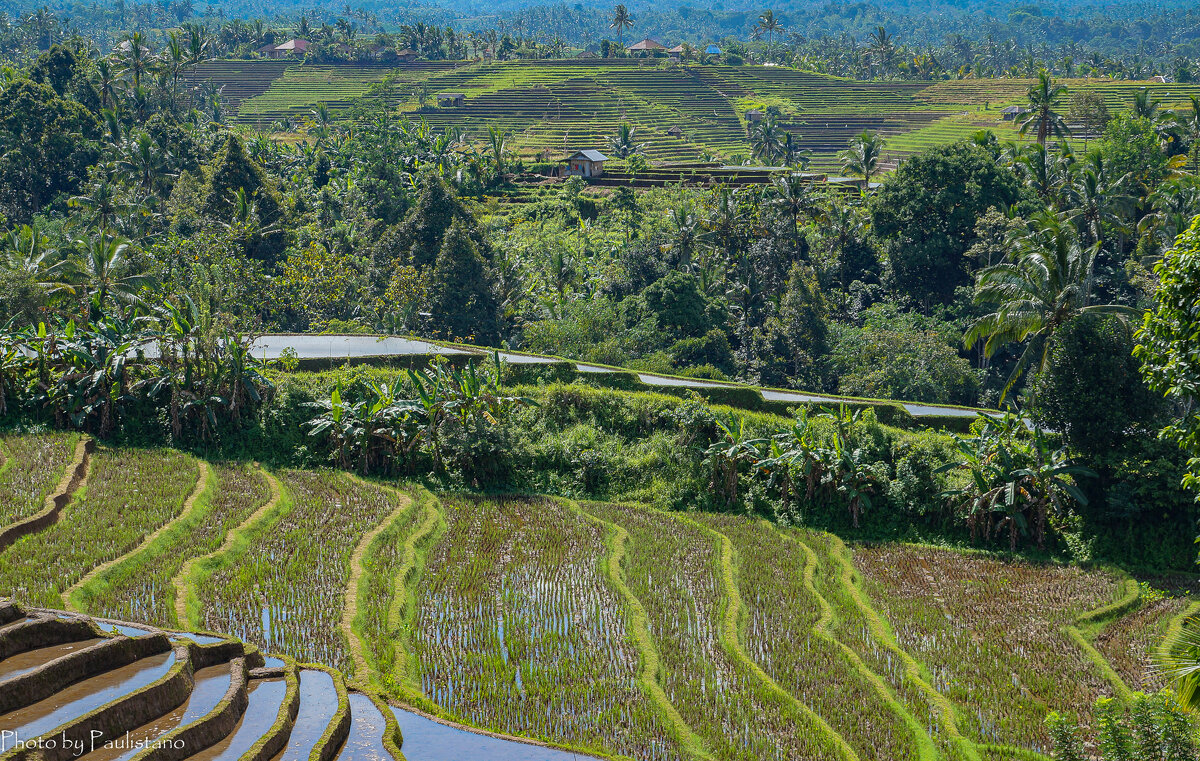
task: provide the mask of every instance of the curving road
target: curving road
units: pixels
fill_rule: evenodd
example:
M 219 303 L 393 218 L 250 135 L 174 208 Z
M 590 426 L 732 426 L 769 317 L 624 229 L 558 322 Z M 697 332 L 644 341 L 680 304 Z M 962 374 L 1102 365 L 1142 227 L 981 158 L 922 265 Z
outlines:
M 291 349 L 302 359 L 352 360 L 356 358 L 426 354 L 437 355 L 488 355 L 490 350 L 467 346 L 450 347 L 420 339 L 394 336 L 348 335 L 299 335 L 272 334 L 259 337 L 251 348 L 256 357 L 278 359 L 285 349 Z M 706 388 L 743 385 L 638 372 L 638 378 L 648 386 Z M 835 403 L 854 400 L 842 397 L 784 390 L 760 389 L 764 400 L 805 403 Z M 934 415 L 973 417 L 984 411 L 961 407 L 947 407 L 920 403 L 898 402 L 914 417 Z M 513 364 L 545 364 L 562 360 L 551 357 L 499 351 L 500 358 Z M 583 373 L 600 373 L 615 372 L 612 368 L 575 362 L 576 369 Z

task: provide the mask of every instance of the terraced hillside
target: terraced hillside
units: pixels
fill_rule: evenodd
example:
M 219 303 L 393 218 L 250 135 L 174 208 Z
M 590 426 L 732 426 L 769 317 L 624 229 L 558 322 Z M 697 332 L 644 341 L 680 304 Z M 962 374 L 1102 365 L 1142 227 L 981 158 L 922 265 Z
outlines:
M 312 758 L 305 749 L 329 747 L 321 759 L 389 757 L 352 754 L 355 741 L 381 748 L 389 715 L 414 724 L 400 749 L 411 760 L 450 758 L 426 732 L 456 731 L 397 708 L 383 716 L 367 692 L 440 718 L 603 757 L 646 759 L 736 759 L 795 758 L 895 761 L 1037 759 L 1049 752 L 1043 717 L 1051 708 L 1086 713 L 1097 698 L 1158 685 L 1146 663 L 1161 636 L 1196 609 L 1194 581 L 1177 579 L 1138 583 L 1120 573 L 1004 560 L 991 555 L 908 545 L 848 547 L 835 536 L 732 515 L 666 513 L 634 504 L 589 503 L 549 497 L 437 495 L 411 484 L 383 484 L 332 471 L 268 471 L 254 464 L 209 463 L 173 452 L 97 449 L 70 437 L 0 436 L 4 474 L 37 466 L 50 473 L 33 486 L 0 478 L 0 504 L 41 499 L 58 506 L 53 523 L 38 526 L 16 517 L 9 545 L 0 552 L 1 594 L 25 605 L 59 601 L 81 613 L 147 624 L 122 645 L 56 613 L 0 628 L 0 716 L 48 731 L 64 721 L 73 727 L 102 707 L 84 687 L 71 694 L 84 703 L 57 715 L 26 700 L 5 704 L 9 682 L 43 661 L 4 644 L 9 627 L 69 628 L 73 634 L 26 647 L 77 660 L 88 647 L 133 648 L 116 667 L 138 690 L 159 684 L 184 668 L 196 686 L 176 693 L 167 718 L 137 714 L 142 737 L 177 732 L 238 680 L 254 712 L 194 758 L 243 758 L 269 736 L 272 749 L 254 758 Z M 232 646 L 220 660 L 201 655 L 219 636 L 184 642 L 156 629 L 224 632 L 284 657 L 251 672 L 254 651 Z M 516 757 L 557 759 L 550 748 L 519 746 Z M 119 542 L 93 539 L 116 524 L 105 516 L 120 516 Z M 53 565 L 58 582 L 48 582 L 40 557 Z M 111 474 L 132 473 L 125 493 Z M 315 659 L 339 670 L 294 665 Z
M 836 171 L 836 152 L 865 128 L 888 137 L 888 161 L 989 128 L 1015 139 L 1014 123 L 1002 119 L 1000 107 L 1022 102 L 1030 81 L 1009 79 L 932 82 L 860 82 L 776 67 L 682 66 L 659 61 L 621 60 L 569 60 L 502 62 L 419 62 L 392 67 L 356 64 L 332 66 L 250 62 L 210 62 L 189 75 L 192 82 L 210 81 L 223 86 L 226 103 L 236 109 L 236 121 L 262 128 L 287 115 L 301 123 L 320 102 L 337 112 L 367 94 L 440 127 L 454 125 L 481 136 L 490 124 L 512 132 L 512 144 L 525 156 L 552 155 L 588 148 L 601 148 L 623 120 L 636 126 L 652 160 L 693 160 L 705 154 L 728 160 L 748 155 L 745 112 L 774 106 L 783 113 L 782 123 L 799 138 L 800 146 L 813 151 L 813 169 Z M 1135 89 L 1146 85 L 1165 107 L 1183 107 L 1188 95 L 1200 94 L 1200 85 L 1074 80 L 1066 82 L 1073 89 L 1100 92 L 1111 110 L 1127 106 Z M 441 108 L 433 105 L 440 92 L 460 92 L 466 95 L 465 106 Z M 673 126 L 684 130 L 682 137 L 667 134 Z

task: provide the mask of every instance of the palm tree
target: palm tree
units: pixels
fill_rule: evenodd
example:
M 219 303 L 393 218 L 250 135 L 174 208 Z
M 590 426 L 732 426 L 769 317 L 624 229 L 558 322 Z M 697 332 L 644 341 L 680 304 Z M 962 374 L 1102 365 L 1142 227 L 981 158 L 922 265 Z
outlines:
M 494 125 L 489 125 L 489 142 L 488 146 L 495 169 L 497 178 L 505 172 L 505 157 L 508 152 L 506 140 L 507 136 L 507 132 L 501 130 Z
M 151 277 L 144 275 L 127 275 L 122 272 L 130 245 L 124 238 L 101 231 L 87 239 L 79 239 L 74 242 L 83 252 L 82 258 L 73 261 L 62 282 L 55 287 L 54 291 L 62 291 L 75 295 L 81 293 L 86 298 L 89 308 L 90 321 L 100 319 L 106 312 L 109 301 L 113 299 L 128 302 L 136 301 L 138 292 L 153 282 Z
M 636 143 L 636 129 L 627 123 L 621 123 L 617 135 L 609 138 L 609 149 L 617 159 L 626 159 L 634 155 L 643 154 L 646 143 Z
M 68 199 L 68 206 L 74 208 L 81 208 L 87 213 L 89 223 L 95 223 L 102 233 L 108 229 L 119 214 L 126 209 L 127 205 L 120 198 L 117 187 L 111 182 L 108 176 L 102 176 L 86 193 Z
M 863 132 L 851 139 L 848 149 L 839 153 L 842 167 L 847 174 L 863 177 L 863 191 L 866 192 L 869 188 L 871 177 L 877 173 L 882 152 L 886 142 L 881 136 L 864 128 Z
M 171 102 L 173 106 L 176 104 L 178 81 L 181 74 L 187 66 L 187 53 L 182 43 L 178 32 L 172 30 L 168 35 L 166 47 L 162 55 L 163 65 L 171 78 Z
M 883 26 L 878 26 L 875 31 L 870 34 L 869 50 L 875 56 L 884 74 L 892 67 L 896 54 L 896 47 L 893 39 Z
M 1028 367 L 1044 368 L 1050 341 L 1057 330 L 1079 315 L 1091 313 L 1113 314 L 1126 319 L 1139 313 L 1130 306 L 1112 304 L 1094 305 L 1090 303 L 1094 275 L 1093 270 L 1099 244 L 1084 247 L 1066 215 L 1043 212 L 1032 219 L 1032 231 L 1016 241 L 1011 255 L 1003 262 L 983 270 L 976 276 L 975 303 L 995 306 L 994 311 L 978 319 L 965 335 L 964 342 L 968 349 L 983 339 L 985 356 L 991 357 L 1000 346 L 1012 342 L 1029 342 L 1005 386 L 1002 399 Z
M 1060 140 L 1069 134 L 1069 130 L 1061 115 L 1054 110 L 1059 99 L 1069 91 L 1065 85 L 1056 84 L 1047 70 L 1043 69 L 1038 72 L 1038 82 L 1027 91 L 1030 111 L 1021 123 L 1019 134 L 1024 135 L 1030 128 L 1036 128 L 1037 142 L 1041 145 L 1045 145 L 1048 136 L 1052 134 Z
M 692 269 L 692 257 L 695 250 L 699 235 L 699 220 L 691 203 L 686 202 L 668 212 L 670 225 L 671 243 L 663 247 L 666 253 L 672 252 L 676 254 L 678 267 L 681 271 L 688 272 Z
M 751 126 L 750 137 L 753 158 L 771 165 L 776 160 L 780 157 L 782 151 L 785 131 L 779 127 L 774 114 L 768 113 L 765 117 Z
M 634 25 L 635 21 L 634 17 L 630 14 L 624 4 L 618 4 L 614 10 L 613 20 L 610 25 L 610 29 L 617 29 L 618 41 L 623 47 L 623 33 L 625 29 L 630 28 Z
M 803 216 L 816 210 L 816 203 L 812 191 L 811 183 L 795 173 L 782 177 L 777 177 L 772 180 L 770 205 L 780 212 L 791 223 L 793 238 L 799 239 L 799 220 Z
M 799 141 L 790 131 L 784 133 L 784 137 L 780 147 L 780 157 L 784 166 L 796 167 L 802 170 L 807 168 L 811 160 L 811 150 L 800 148 Z
M 1189 143 L 1189 152 L 1191 159 L 1192 171 L 1200 174 L 1200 98 L 1192 94 L 1190 98 L 1191 109 L 1175 113 L 1176 121 Z
M 1153 99 L 1148 87 L 1143 87 L 1134 92 L 1132 106 L 1132 112 L 1135 117 L 1141 117 L 1153 122 L 1158 120 L 1160 112 L 1161 100 Z
M 102 110 L 116 105 L 118 101 L 118 94 L 119 82 L 117 74 L 113 69 L 111 62 L 106 58 L 102 58 L 97 63 L 96 71 L 97 85 L 101 100 L 101 106 Z
M 760 15 L 758 22 L 753 31 L 756 36 L 760 36 L 764 34 L 768 36 L 767 55 L 769 59 L 772 49 L 774 33 L 784 33 L 784 28 L 782 24 L 776 17 L 772 10 L 767 10 Z
M 1088 155 L 1084 168 L 1077 173 L 1074 181 L 1067 191 L 1070 210 L 1067 214 L 1076 222 L 1081 234 L 1087 236 L 1091 243 L 1102 243 L 1104 228 L 1124 229 L 1124 214 L 1130 210 L 1135 199 L 1123 191 L 1129 177 L 1112 178 L 1099 151 Z
M 140 86 L 142 76 L 148 71 L 149 61 L 147 57 L 148 49 L 146 45 L 146 39 L 143 33 L 137 30 L 128 35 L 122 46 L 122 67 L 132 78 L 134 88 Z

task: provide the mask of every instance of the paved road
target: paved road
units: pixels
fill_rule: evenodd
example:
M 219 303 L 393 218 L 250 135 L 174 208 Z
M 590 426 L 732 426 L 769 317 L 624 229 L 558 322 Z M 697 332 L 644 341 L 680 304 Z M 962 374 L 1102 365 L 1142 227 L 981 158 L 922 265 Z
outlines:
M 453 355 L 486 354 L 485 350 L 446 347 L 424 340 L 391 336 L 303 335 L 264 335 L 255 342 L 252 349 L 255 356 L 271 359 L 277 359 L 285 348 L 292 348 L 299 358 L 351 359 L 372 356 L 426 354 Z M 765 400 L 804 403 L 837 403 L 845 400 L 839 397 L 801 392 L 764 389 L 760 392 Z M 705 388 L 735 385 L 703 380 L 674 378 L 639 372 L 638 376 L 646 385 L 659 386 Z M 973 417 L 979 413 L 970 409 L 901 402 L 902 406 L 913 416 L 940 415 L 960 417 Z M 513 364 L 540 364 L 558 361 L 551 357 L 501 352 L 500 357 Z M 613 372 L 612 368 L 576 363 L 579 372 L 596 373 Z

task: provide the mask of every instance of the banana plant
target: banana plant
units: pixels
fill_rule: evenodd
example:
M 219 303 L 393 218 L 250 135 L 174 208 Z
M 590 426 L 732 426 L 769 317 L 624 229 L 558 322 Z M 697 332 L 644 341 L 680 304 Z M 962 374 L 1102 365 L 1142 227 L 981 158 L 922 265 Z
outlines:
M 705 460 L 712 466 L 712 485 L 717 494 L 721 496 L 727 505 L 733 505 L 738 499 L 738 483 L 740 470 L 743 463 L 750 463 L 752 467 L 761 460 L 762 449 L 768 445 L 769 440 L 764 438 L 752 438 L 744 417 L 730 414 L 723 419 L 717 419 L 716 424 L 721 435 L 720 439 L 712 444 L 705 452 Z

